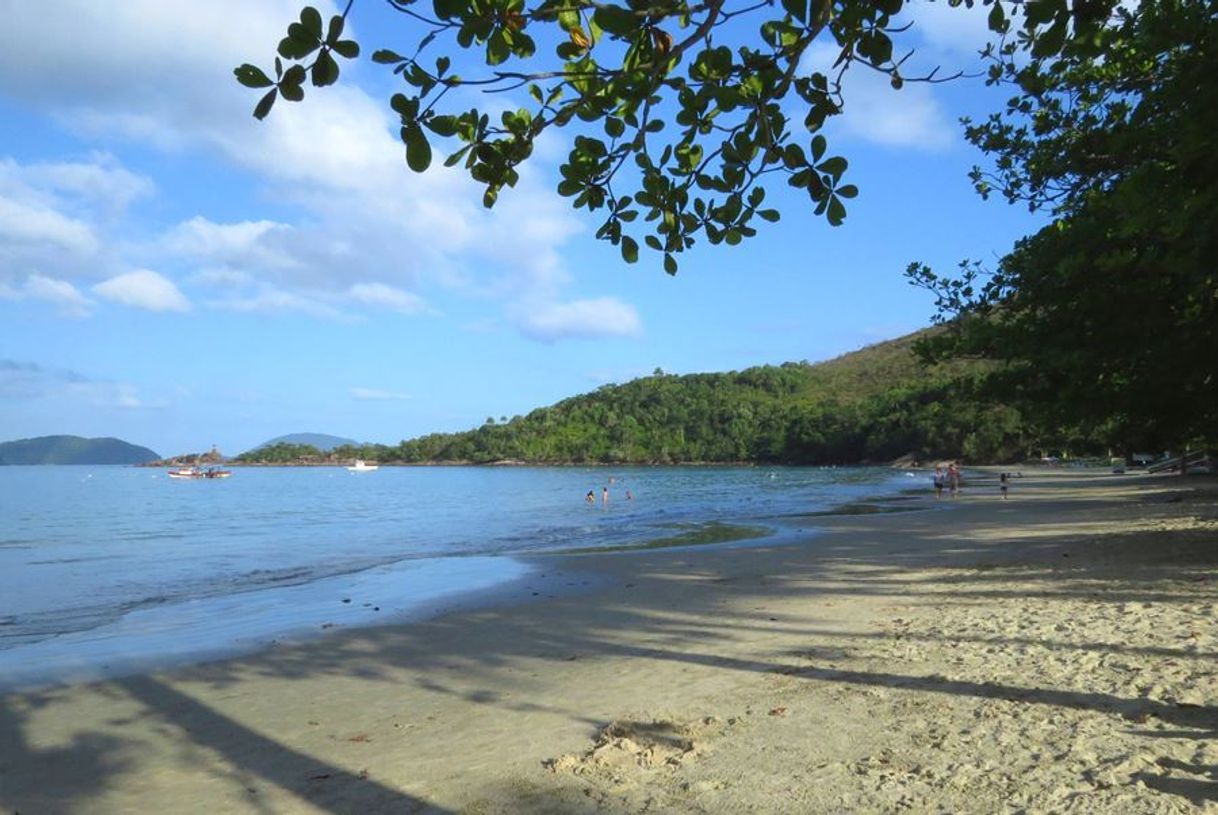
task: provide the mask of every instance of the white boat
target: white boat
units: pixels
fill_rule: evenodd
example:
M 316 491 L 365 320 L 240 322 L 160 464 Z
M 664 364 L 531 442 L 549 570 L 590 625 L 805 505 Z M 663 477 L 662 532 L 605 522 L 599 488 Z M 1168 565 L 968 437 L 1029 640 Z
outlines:
M 362 460 L 356 460 L 353 466 L 348 466 L 347 469 L 352 472 L 361 472 L 374 471 L 378 469 L 380 465 L 374 464 L 369 464 Z
M 211 467 L 204 469 L 197 466 L 188 466 L 170 470 L 167 474 L 169 478 L 178 479 L 212 479 L 227 478 L 232 475 L 231 471 Z

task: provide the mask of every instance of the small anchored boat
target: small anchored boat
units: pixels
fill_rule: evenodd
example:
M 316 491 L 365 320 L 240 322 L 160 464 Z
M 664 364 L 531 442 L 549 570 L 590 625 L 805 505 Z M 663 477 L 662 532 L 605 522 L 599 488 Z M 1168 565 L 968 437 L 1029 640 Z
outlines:
M 380 465 L 374 464 L 369 464 L 362 460 L 356 460 L 353 465 L 347 467 L 348 471 L 355 472 L 363 472 L 374 471 L 378 469 Z
M 170 470 L 167 474 L 169 478 L 178 479 L 211 479 L 228 478 L 233 474 L 230 470 L 225 470 L 214 467 L 210 467 L 205 469 L 197 466 L 189 466 Z

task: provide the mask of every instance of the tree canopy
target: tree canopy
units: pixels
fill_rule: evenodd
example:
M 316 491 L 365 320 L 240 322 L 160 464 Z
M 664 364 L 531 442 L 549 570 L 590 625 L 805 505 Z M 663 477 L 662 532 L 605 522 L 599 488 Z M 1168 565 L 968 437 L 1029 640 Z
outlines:
M 842 464 L 888 461 L 912 452 L 920 460 L 965 456 L 973 461 L 1014 461 L 1040 449 L 1068 450 L 1074 454 L 1097 451 L 1093 440 L 1080 437 L 1040 438 L 1027 434 L 1018 411 L 977 398 L 973 382 L 985 366 L 963 363 L 926 368 L 912 351 L 915 335 L 864 348 L 825 363 L 754 367 L 737 372 L 673 375 L 660 372 L 620 385 L 609 385 L 509 419 L 488 419 L 482 426 L 458 433 L 432 433 L 389 446 L 335 449 L 327 456 L 314 449 L 283 445 L 259 448 L 238 458 L 246 463 L 336 463 L 356 457 L 386 463 L 484 463 L 512 461 L 542 464 L 598 463 L 631 464 L 729 463 Z
M 986 378 L 992 393 L 1017 403 L 1042 432 L 1111 440 L 1120 447 L 1174 445 L 1218 438 L 1218 287 L 1213 269 L 1218 211 L 1214 155 L 1216 0 L 949 0 L 949 4 L 988 7 L 988 83 L 1013 89 L 1005 109 L 965 126 L 965 136 L 992 160 L 971 174 L 978 192 L 1051 213 L 1053 223 L 1023 241 L 991 271 L 968 262 L 953 276 L 912 263 L 907 275 L 938 296 L 939 319 L 951 328 L 923 345 L 928 357 L 979 356 L 1004 362 Z M 430 0 L 387 0 L 407 24 L 401 51 L 379 50 L 371 58 L 402 79 L 402 89 L 391 97 L 409 167 L 420 172 L 432 164 L 433 142 L 453 148 L 444 163 L 462 166 L 484 189 L 485 206 L 513 184 L 542 132 L 564 129 L 573 143 L 557 188 L 577 208 L 604 215 L 597 236 L 618 246 L 625 261 L 637 261 L 641 243 L 661 254 L 668 273 L 696 240 L 733 245 L 756 234 L 755 219 L 776 220 L 780 212 L 765 205 L 767 185 L 780 182 L 806 192 L 814 212 L 839 225 L 857 188 L 846 181 L 847 160 L 831 151 L 822 126 L 844 108 L 842 77 L 852 68 L 880 71 L 898 88 L 908 81 L 941 81 L 936 72 L 908 77 L 904 0 L 761 0 L 730 7 L 722 0 Z M 248 63 L 235 70 L 239 82 L 265 91 L 254 112 L 261 119 L 278 99 L 300 101 L 306 81 L 319 88 L 338 80 L 340 58 L 358 57 L 359 45 L 343 36 L 351 3 L 326 23 L 308 6 L 278 45 L 272 75 Z M 527 106 L 497 114 L 453 102 L 467 89 L 527 94 Z M 803 59 L 816 41 L 830 43 L 838 58 L 829 71 L 811 69 Z M 455 59 L 481 72 L 465 78 L 453 70 Z
M 904 0 L 767 0 L 731 5 L 722 0 L 429 0 L 387 0 L 404 22 L 401 49 L 378 49 L 370 58 L 402 79 L 401 90 L 390 97 L 410 168 L 420 172 L 432 165 L 434 144 L 446 145 L 445 165 L 460 165 L 484 188 L 483 203 L 492 207 L 504 187 L 512 187 L 542 132 L 567 129 L 573 142 L 556 189 L 577 208 L 605 216 L 596 235 L 618 247 L 625 261 L 636 262 L 642 244 L 663 256 L 664 269 L 675 274 L 678 256 L 700 239 L 730 246 L 756 234 L 755 219 L 774 222 L 781 214 L 765 204 L 767 185 L 780 182 L 806 193 L 813 211 L 837 226 L 858 189 L 846 181 L 847 159 L 833 153 L 821 130 L 826 121 L 843 110 L 842 79 L 854 65 L 883 73 L 896 89 L 910 81 L 942 81 L 937 70 L 909 76 Z M 264 118 L 278 99 L 301 101 L 307 82 L 319 88 L 337 81 L 340 58 L 353 59 L 361 53 L 356 41 L 344 38 L 350 4 L 327 22 L 314 7 L 306 7 L 279 43 L 271 72 L 246 63 L 234 71 L 241 84 L 264 91 L 253 115 Z M 990 26 L 1005 32 L 1009 10 L 1027 9 L 1019 46 L 1052 53 L 1081 15 L 1062 0 L 974 0 L 991 8 Z M 810 69 L 803 58 L 817 40 L 831 44 L 837 56 L 831 70 Z M 463 88 L 498 94 L 470 108 Z M 493 114 L 504 98 L 529 100 L 525 107 Z M 462 76 L 453 65 L 479 70 L 476 76 Z M 1112 5 L 1076 2 L 1075 7 Z
M 916 282 L 937 292 L 942 319 L 953 328 L 925 345 L 931 357 L 981 356 L 1006 362 L 991 378 L 991 392 L 1016 402 L 1045 426 L 1079 425 L 1098 431 L 1124 450 L 1214 442 L 1218 437 L 1218 282 L 1214 260 L 1218 246 L 1218 161 L 1211 143 L 1218 124 L 1215 46 L 1218 42 L 1218 4 L 1196 0 L 1147 0 L 1107 12 L 1097 3 L 1095 24 L 1084 37 L 1077 33 L 1053 54 L 1030 49 L 1030 59 L 1020 63 L 1010 45 L 995 51 L 990 81 L 1012 85 L 1017 90 L 1005 110 L 966 128 L 967 137 L 995 160 L 991 169 L 974 171 L 973 178 L 983 196 L 993 192 L 1055 214 L 1054 222 L 1019 243 L 991 274 L 971 263 L 955 276 L 941 276 L 916 263 L 909 272 Z

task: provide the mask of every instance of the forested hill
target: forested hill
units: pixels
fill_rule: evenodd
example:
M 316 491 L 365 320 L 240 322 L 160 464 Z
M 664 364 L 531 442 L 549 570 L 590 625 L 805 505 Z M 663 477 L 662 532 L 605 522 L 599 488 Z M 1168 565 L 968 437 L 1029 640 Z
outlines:
M 118 464 L 138 464 L 157 459 L 157 454 L 150 449 L 113 438 L 87 438 L 61 435 L 32 438 L 0 443 L 0 465 L 82 464 L 95 465 Z
M 337 463 L 350 458 L 406 463 L 511 461 L 542 464 L 615 463 L 769 462 L 813 464 L 887 461 L 911 453 L 920 458 L 965 456 L 974 460 L 1000 461 L 1022 456 L 1031 440 L 1023 439 L 1019 415 L 1009 408 L 984 402 L 972 395 L 975 369 L 964 363 L 929 369 L 919 363 L 913 349 L 919 333 L 868 347 L 823 363 L 762 366 L 736 372 L 676 376 L 659 373 L 621 385 L 610 385 L 506 421 L 489 420 L 483 426 L 466 432 L 426 435 L 394 446 L 370 445 L 337 449 L 328 453 L 291 444 L 253 450 L 237 458 L 245 463 Z
M 917 334 L 868 347 L 821 364 L 794 363 L 756 367 L 737 372 L 675 376 L 659 373 L 621 385 L 610 385 L 502 423 L 489 422 L 473 431 L 423 436 L 384 450 L 382 459 L 408 462 L 512 460 L 541 463 L 592 462 L 621 463 L 741 462 L 842 463 L 890 460 L 912 452 L 919 456 L 969 456 L 975 459 L 1000 460 L 1024 454 L 1017 413 L 1001 406 L 983 404 L 972 397 L 968 367 L 926 369 L 912 351 Z

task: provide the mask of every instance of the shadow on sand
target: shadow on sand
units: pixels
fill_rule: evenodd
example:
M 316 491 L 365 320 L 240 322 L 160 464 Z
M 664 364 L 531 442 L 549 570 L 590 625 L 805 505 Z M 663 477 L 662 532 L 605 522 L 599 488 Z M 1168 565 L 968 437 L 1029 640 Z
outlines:
M 895 527 L 864 516 L 850 520 L 851 538 L 822 537 L 805 547 L 788 547 L 760 571 L 754 549 L 702 554 L 668 550 L 641 556 L 629 578 L 589 597 L 559 597 L 542 606 L 525 602 L 532 591 L 523 590 L 520 604 L 399 627 L 371 629 L 240 660 L 197 666 L 174 675 L 209 688 L 218 698 L 254 675 L 286 682 L 336 676 L 383 684 L 383 694 L 396 694 L 403 683 L 491 711 L 543 711 L 593 730 L 606 723 L 558 700 L 529 698 L 527 678 L 513 674 L 514 695 L 502 694 L 505 672 L 523 663 L 544 668 L 577 659 L 615 657 L 687 663 L 731 672 L 772 673 L 859 687 L 903 688 L 962 697 L 1011 699 L 1042 705 L 1086 709 L 1128 718 L 1152 716 L 1177 728 L 1170 736 L 1204 741 L 1218 738 L 1218 707 L 1170 705 L 1142 698 L 953 680 L 902 673 L 820 669 L 780 659 L 741 659 L 731 646 L 761 631 L 814 638 L 823 633 L 814 618 L 783 618 L 765 610 L 767 600 L 821 594 L 899 596 L 910 589 L 911 567 L 936 566 L 936 582 L 960 599 L 1007 597 L 1000 584 L 1013 575 L 1036 584 L 1041 598 L 1102 597 L 1105 601 L 1148 600 L 1148 586 L 1165 573 L 1180 581 L 1212 579 L 1218 549 L 1205 531 L 1139 532 L 1135 535 L 1060 534 L 1060 517 L 1016 544 L 1003 543 L 1004 514 L 1020 511 L 1015 501 L 995 506 L 993 526 L 972 527 L 969 537 L 950 538 L 940 513 L 910 513 Z M 134 677 L 97 686 L 92 692 L 124 697 L 187 746 L 218 756 L 251 792 L 242 807 L 262 812 L 256 789 L 270 784 L 325 812 L 444 812 L 427 800 L 289 747 L 272 733 L 258 732 L 160 678 Z M 140 770 L 135 756 L 141 745 L 124 739 L 122 727 L 81 728 L 64 745 L 40 746 L 28 723 L 40 707 L 56 704 L 61 691 L 51 690 L 0 699 L 0 805 L 24 812 L 87 812 L 91 798 Z M 1164 755 L 1159 766 L 1192 774 L 1190 779 L 1145 774 L 1139 778 L 1148 788 L 1198 804 L 1218 799 L 1218 766 L 1176 766 Z M 540 571 L 588 568 L 587 559 L 540 558 Z M 518 791 L 498 791 L 528 810 L 543 807 L 523 783 Z M 39 773 L 50 766 L 71 783 L 50 791 L 38 783 Z M 1156 659 L 1185 655 L 1166 646 L 1127 649 Z M 1103 502 L 1079 501 L 1068 510 L 1082 518 L 1103 508 Z M 1058 650 L 1115 647 L 1036 640 L 1034 644 Z M 1157 602 L 1176 602 L 1177 596 L 1158 590 L 1149 592 Z M 724 607 L 755 609 L 725 618 Z M 585 603 L 597 603 L 597 615 L 579 613 Z M 977 643 L 1023 641 L 975 636 Z M 894 527 L 913 533 L 893 536 Z

